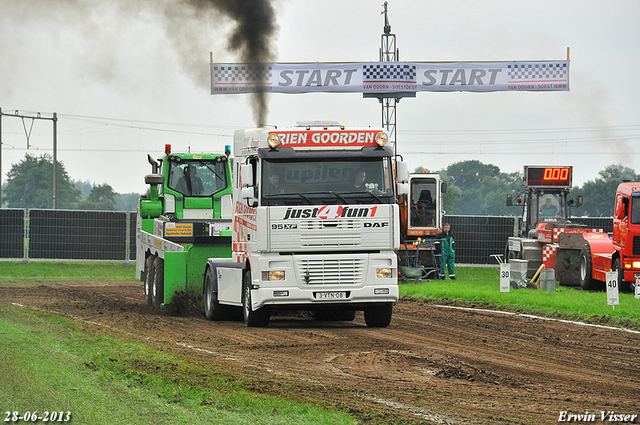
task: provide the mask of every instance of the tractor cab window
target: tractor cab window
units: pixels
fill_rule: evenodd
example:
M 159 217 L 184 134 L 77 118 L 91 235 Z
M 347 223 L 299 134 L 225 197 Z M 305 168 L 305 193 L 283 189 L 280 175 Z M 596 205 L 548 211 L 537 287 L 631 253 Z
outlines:
M 532 215 L 537 218 L 534 223 L 549 222 L 553 222 L 562 221 L 567 219 L 567 214 L 566 207 L 567 203 L 566 194 L 563 192 L 557 192 L 541 191 L 536 193 L 536 199 L 537 201 Z
M 437 185 L 436 179 L 429 178 L 412 179 L 410 188 L 411 194 L 412 205 L 410 205 L 410 225 L 413 227 L 436 227 L 436 205 L 434 199 L 436 195 Z
M 170 165 L 168 187 L 169 188 L 186 196 L 207 197 L 227 188 L 227 182 L 225 161 L 207 160 L 182 160 L 178 161 L 170 160 Z

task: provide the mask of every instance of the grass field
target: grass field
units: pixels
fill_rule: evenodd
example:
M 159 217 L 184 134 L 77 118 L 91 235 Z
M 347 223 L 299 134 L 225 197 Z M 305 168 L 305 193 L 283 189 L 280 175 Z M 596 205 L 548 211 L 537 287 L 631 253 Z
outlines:
M 584 291 L 578 288 L 557 286 L 555 291 L 518 289 L 505 293 L 499 292 L 499 271 L 497 267 L 456 267 L 457 280 L 434 281 L 417 283 L 404 283 L 400 285 L 400 296 L 408 296 L 428 299 L 430 303 L 464 305 L 473 307 L 497 309 L 516 312 L 535 314 L 546 316 L 628 328 L 640 330 L 640 299 L 635 299 L 633 293 L 619 293 L 620 303 L 614 307 L 607 304 L 606 292 Z
M 328 411 L 306 404 L 291 402 L 250 392 L 244 389 L 243 382 L 227 378 L 224 372 L 188 362 L 172 355 L 159 352 L 139 343 L 84 332 L 80 324 L 56 315 L 0 304 L 0 360 L 0 411 L 5 421 L 12 423 L 13 411 L 18 415 L 36 411 L 41 418 L 48 412 L 60 413 L 65 420 L 69 414 L 72 424 L 220 424 L 356 424 L 355 420 L 342 413 Z M 19 422 L 41 422 L 32 420 Z
M 344 414 L 262 395 L 246 390 L 248 383 L 230 377 L 221 371 L 160 352 L 122 336 L 117 338 L 85 332 L 80 324 L 64 317 L 0 303 L 0 412 L 5 420 L 11 422 L 13 412 L 37 412 L 41 416 L 47 412 L 70 412 L 74 424 L 157 424 L 194 423 L 221 424 L 356 424 L 355 420 Z M 424 302 L 506 310 L 630 328 L 640 329 L 640 301 L 631 294 L 620 294 L 620 306 L 608 306 L 605 292 L 589 292 L 560 287 L 556 292 L 522 289 L 504 293 L 499 292 L 498 270 L 494 267 L 458 267 L 456 280 L 400 284 L 400 292 L 403 297 L 418 297 Z M 30 287 L 50 281 L 75 281 L 134 280 L 135 266 L 115 263 L 0 262 L 0 287 Z

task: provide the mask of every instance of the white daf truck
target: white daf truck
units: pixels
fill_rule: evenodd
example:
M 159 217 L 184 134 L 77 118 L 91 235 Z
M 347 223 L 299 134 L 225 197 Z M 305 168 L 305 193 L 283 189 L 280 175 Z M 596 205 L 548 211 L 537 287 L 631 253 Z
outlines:
M 234 207 L 231 258 L 210 258 L 207 263 L 204 282 L 205 315 L 212 320 L 222 320 L 230 316 L 230 306 L 242 307 L 245 325 L 255 327 L 268 326 L 272 310 L 308 310 L 318 320 L 353 320 L 357 311 L 362 311 L 368 327 L 385 327 L 390 324 L 393 307 L 399 296 L 396 251 L 400 244 L 400 220 L 396 194 L 408 192 L 406 163 L 396 160 L 384 129 L 362 128 L 346 128 L 336 123 L 313 122 L 290 128 L 262 128 L 236 131 L 234 135 L 233 191 Z

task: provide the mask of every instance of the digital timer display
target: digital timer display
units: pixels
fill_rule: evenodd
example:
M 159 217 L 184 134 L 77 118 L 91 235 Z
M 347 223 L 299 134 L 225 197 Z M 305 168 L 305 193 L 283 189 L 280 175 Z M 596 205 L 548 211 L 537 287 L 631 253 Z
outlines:
M 572 167 L 525 167 L 525 186 L 530 187 L 571 187 L 572 183 Z

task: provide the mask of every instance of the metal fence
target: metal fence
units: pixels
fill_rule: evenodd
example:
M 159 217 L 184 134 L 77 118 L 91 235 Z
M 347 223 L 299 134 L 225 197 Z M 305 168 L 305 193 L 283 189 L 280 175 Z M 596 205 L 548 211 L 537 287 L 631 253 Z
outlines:
M 450 215 L 444 217 L 444 222 L 451 224 L 451 231 L 455 242 L 456 262 L 464 264 L 495 264 L 495 260 L 490 255 L 495 254 L 503 254 L 509 237 L 514 235 L 518 221 L 518 217 L 478 216 L 458 216 Z
M 135 261 L 136 251 L 136 212 L 21 209 L 0 209 L 0 258 L 28 261 L 33 259 L 62 260 L 100 260 L 130 262 Z M 444 218 L 451 226 L 456 246 L 456 262 L 464 264 L 496 264 L 491 254 L 504 254 L 508 238 L 514 235 L 519 224 L 520 217 L 474 216 L 461 216 L 449 215 Z M 591 228 L 599 228 L 606 232 L 612 232 L 612 218 L 572 218 L 573 222 L 584 224 Z
M 135 260 L 135 241 L 136 212 L 98 211 L 22 209 L 0 209 L 0 258 L 28 261 L 34 259 L 61 260 L 100 260 L 130 262 Z

